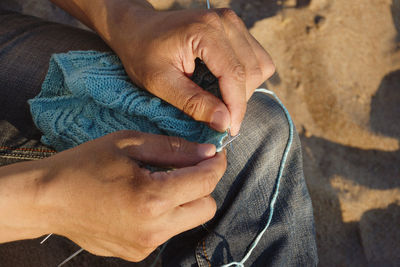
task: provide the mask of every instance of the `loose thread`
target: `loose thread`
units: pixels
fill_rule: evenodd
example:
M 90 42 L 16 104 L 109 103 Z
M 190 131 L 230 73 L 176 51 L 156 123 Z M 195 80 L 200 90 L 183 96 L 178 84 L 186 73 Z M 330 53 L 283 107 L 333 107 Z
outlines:
M 279 168 L 275 190 L 273 197 L 270 204 L 270 211 L 267 223 L 264 228 L 257 236 L 246 255 L 244 257 L 240 262 L 232 262 L 220 267 L 226 267 L 233 266 L 244 267 L 244 264 L 248 259 L 266 231 L 270 225 L 273 216 L 275 204 L 279 193 L 279 189 L 281 180 L 286 163 L 289 151 L 290 151 L 293 142 L 293 138 L 294 126 L 292 120 L 288 111 L 281 101 L 274 92 L 266 89 L 261 88 L 256 90 L 256 92 L 259 92 L 272 95 L 277 101 L 283 110 L 288 121 L 289 127 L 289 136 L 288 141 L 285 148 L 281 163 Z

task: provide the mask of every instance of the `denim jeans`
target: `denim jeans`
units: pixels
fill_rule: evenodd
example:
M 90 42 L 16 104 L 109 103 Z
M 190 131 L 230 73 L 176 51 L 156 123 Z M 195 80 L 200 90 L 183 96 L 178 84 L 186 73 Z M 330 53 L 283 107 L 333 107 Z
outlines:
M 273 98 L 256 92 L 249 101 L 248 108 L 241 130 L 241 135 L 228 150 L 228 167 L 226 173 L 212 194 L 217 203 L 218 209 L 215 217 L 206 224 L 176 236 L 168 242 L 162 254 L 162 265 L 167 266 L 218 266 L 234 261 L 240 261 L 249 249 L 250 245 L 267 222 L 272 195 L 276 184 L 277 175 L 289 134 L 288 121 L 280 105 Z M 38 93 L 47 70 L 51 54 L 75 50 L 92 50 L 105 51 L 110 50 L 99 37 L 93 33 L 62 25 L 48 22 L 36 18 L 0 10 L 0 166 L 23 160 L 36 160 L 53 155 L 56 151 L 43 145 L 39 141 L 41 134 L 32 121 L 26 101 Z M 283 172 L 280 189 L 271 223 L 244 266 L 314 266 L 318 263 L 311 201 L 303 175 L 301 147 L 297 134 L 289 153 L 286 166 Z M 74 258 L 74 266 L 129 266 L 132 264 L 121 260 L 117 261 L 91 255 Z M 18 256 L 10 248 L 10 244 L 0 245 L 0 262 L 18 265 L 17 257 L 30 262 L 29 253 L 18 251 Z M 29 266 L 54 266 L 54 259 L 42 257 Z M 64 249 L 61 247 L 53 247 L 53 252 Z M 10 259 L 5 254 L 15 258 Z

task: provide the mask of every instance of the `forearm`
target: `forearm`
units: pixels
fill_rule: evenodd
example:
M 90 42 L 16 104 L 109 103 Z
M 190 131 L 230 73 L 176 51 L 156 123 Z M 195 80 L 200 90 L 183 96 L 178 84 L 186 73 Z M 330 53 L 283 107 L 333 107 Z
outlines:
M 40 187 L 42 179 L 45 175 L 44 166 L 39 161 L 34 162 L 24 162 L 6 166 L 0 168 L 0 243 L 23 239 L 33 238 L 41 236 L 49 231 L 47 223 L 47 217 L 43 207 L 40 204 Z
M 97 1 L 89 0 L 49 0 L 51 1 L 72 15 L 95 31 L 110 45 L 113 39 L 116 38 L 115 33 L 120 31 L 115 31 L 114 28 L 119 26 L 117 24 L 123 25 L 124 20 L 129 19 L 131 22 L 133 17 L 137 18 L 136 23 L 130 24 L 130 30 L 135 32 L 135 27 L 140 27 L 141 18 L 146 17 L 146 12 L 154 10 L 153 6 L 147 0 L 95 0 Z

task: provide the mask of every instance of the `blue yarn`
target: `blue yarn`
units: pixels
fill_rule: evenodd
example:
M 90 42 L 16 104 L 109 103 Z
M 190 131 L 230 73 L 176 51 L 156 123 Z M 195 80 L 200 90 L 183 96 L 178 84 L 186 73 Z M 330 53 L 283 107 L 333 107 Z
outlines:
M 273 216 L 275 204 L 279 193 L 279 189 L 281 180 L 286 163 L 289 151 L 290 151 L 293 142 L 293 138 L 294 126 L 292 120 L 288 111 L 281 101 L 275 94 L 275 93 L 269 90 L 265 89 L 257 89 L 256 92 L 260 92 L 272 95 L 277 101 L 280 105 L 283 110 L 288 121 L 289 127 L 289 136 L 283 155 L 279 169 L 276 182 L 275 191 L 272 198 L 269 208 L 270 212 L 269 211 L 269 216 L 266 224 L 262 231 L 259 233 L 246 254 L 240 262 L 232 262 L 222 266 L 221 267 L 235 266 L 244 267 L 244 263 L 246 262 L 266 231 L 270 225 Z
M 68 53 L 54 54 L 51 59 L 48 72 L 39 95 L 29 101 L 30 107 L 34 122 L 43 134 L 41 141 L 48 146 L 54 147 L 57 151 L 61 151 L 119 130 L 133 130 L 156 134 L 182 137 L 189 141 L 201 143 L 211 143 L 217 146 L 217 152 L 221 149 L 223 139 L 227 136 L 227 133 L 220 133 L 213 130 L 203 123 L 195 121 L 178 109 L 132 84 L 123 67 L 118 57 L 112 53 L 104 53 L 93 51 L 73 51 Z

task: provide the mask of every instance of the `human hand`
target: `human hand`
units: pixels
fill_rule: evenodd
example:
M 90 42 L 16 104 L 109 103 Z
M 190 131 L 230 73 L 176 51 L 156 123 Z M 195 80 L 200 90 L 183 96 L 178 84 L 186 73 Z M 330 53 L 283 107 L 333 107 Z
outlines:
M 241 19 L 231 9 L 161 11 L 156 11 L 147 0 L 100 0 L 96 1 L 88 0 L 50 0 L 76 17 L 97 32 L 119 56 L 130 78 L 138 85 L 185 112 L 196 120 L 207 123 L 213 128 L 219 131 L 225 131 L 230 125 L 232 135 L 238 134 L 246 109 L 246 103 L 256 88 L 272 75 L 275 69 L 270 56 L 248 31 Z M 195 68 L 195 58 L 200 58 L 219 81 L 219 85 L 223 101 L 205 91 L 189 79 Z
M 154 135 L 131 131 L 120 131 L 89 142 L 46 159 L 42 164 L 50 168 L 40 184 L 40 189 L 37 193 L 42 212 L 48 220 L 49 231 L 69 238 L 86 250 L 97 255 L 118 257 L 133 261 L 139 261 L 145 258 L 160 245 L 173 236 L 207 222 L 215 215 L 216 203 L 210 195 L 226 170 L 226 158 L 224 153 L 215 153 L 215 146 L 208 144 L 194 144 L 178 138 Z M 176 167 L 180 169 L 167 172 L 152 172 L 140 167 L 139 162 L 160 166 Z
M 258 86 L 273 74 L 274 66 L 269 55 L 248 31 L 241 19 L 230 9 L 203 10 L 155 11 L 151 9 L 131 10 L 127 9 L 118 13 L 118 20 L 111 15 L 107 25 L 107 34 L 103 34 L 103 27 L 97 27 L 98 31 L 121 59 L 128 74 L 135 83 L 180 109 L 196 120 L 205 122 L 218 131 L 225 131 L 231 124 L 231 134 L 236 135 L 239 131 L 246 109 L 246 103 Z M 189 79 L 195 70 L 195 58 L 203 60 L 212 73 L 218 78 L 223 102 L 212 94 L 203 90 Z

